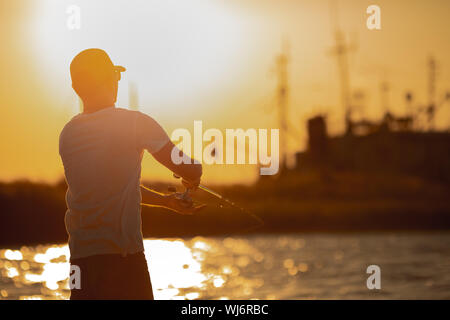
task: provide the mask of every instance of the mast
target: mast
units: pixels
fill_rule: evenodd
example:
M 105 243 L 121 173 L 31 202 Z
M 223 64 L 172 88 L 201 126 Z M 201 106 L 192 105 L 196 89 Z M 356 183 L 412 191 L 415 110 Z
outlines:
M 283 41 L 282 52 L 276 57 L 276 73 L 278 81 L 277 92 L 277 102 L 278 118 L 280 133 L 280 165 L 281 171 L 286 168 L 287 148 L 288 121 L 288 112 L 289 86 L 288 71 L 289 55 L 288 57 L 289 46 L 288 41 Z

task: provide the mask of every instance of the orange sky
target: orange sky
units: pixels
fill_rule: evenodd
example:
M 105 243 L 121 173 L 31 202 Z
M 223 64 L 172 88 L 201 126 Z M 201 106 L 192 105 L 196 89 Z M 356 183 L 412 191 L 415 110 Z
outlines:
M 328 0 L 287 1 L 261 0 L 206 0 L 98 1 L 60 0 L 24 1 L 0 1 L 0 31 L 2 44 L 0 54 L 0 96 L 2 101 L 0 111 L 0 180 L 27 179 L 54 181 L 62 177 L 62 167 L 58 154 L 58 135 L 64 124 L 78 112 L 77 99 L 70 86 L 69 63 L 75 54 L 88 47 L 101 47 L 108 51 L 115 62 L 128 68 L 121 82 L 118 105 L 126 107 L 128 99 L 128 81 L 136 82 L 139 90 L 141 110 L 155 117 L 169 132 L 178 127 L 193 128 L 193 120 L 203 120 L 204 128 L 276 128 L 274 59 L 281 47 L 281 38 L 289 38 L 291 61 L 289 72 L 291 89 L 290 118 L 299 133 L 299 138 L 288 143 L 292 152 L 305 145 L 304 120 L 316 112 L 328 112 L 332 133 L 341 130 L 342 110 L 340 104 L 335 60 L 328 52 L 334 42 Z M 365 115 L 374 118 L 381 117 L 379 82 L 386 81 L 390 84 L 390 104 L 395 113 L 405 112 L 403 97 L 407 89 L 413 90 L 419 103 L 426 103 L 426 58 L 432 53 L 438 62 L 438 94 L 450 88 L 450 36 L 450 1 L 396 0 L 382 1 L 340 0 L 339 5 L 339 23 L 358 49 L 350 56 L 351 83 L 354 89 L 364 90 L 366 97 Z M 257 170 L 251 166 L 214 166 L 205 169 L 205 183 L 248 181 L 255 178 Z M 370 3 L 381 6 L 382 31 L 367 31 L 365 10 Z M 82 30 L 68 30 L 66 26 L 66 7 L 75 3 L 82 8 Z M 146 157 L 143 166 L 143 178 L 165 179 L 171 175 Z M 439 127 L 449 126 L 448 106 L 436 116 Z

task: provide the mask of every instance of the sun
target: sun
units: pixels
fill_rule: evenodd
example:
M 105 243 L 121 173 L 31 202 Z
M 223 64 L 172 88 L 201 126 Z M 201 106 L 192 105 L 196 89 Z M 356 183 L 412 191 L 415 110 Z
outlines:
M 37 61 L 54 86 L 67 94 L 72 95 L 68 70 L 71 59 L 83 49 L 94 47 L 102 48 L 108 52 L 114 62 L 127 68 L 119 93 L 119 104 L 127 104 L 128 98 L 126 81 L 131 81 L 137 84 L 139 91 L 139 99 L 142 105 L 163 105 L 167 106 L 191 99 L 208 91 L 230 78 L 240 63 L 240 55 L 245 48 L 244 37 L 242 33 L 244 19 L 223 2 L 207 0 L 196 0 L 184 1 L 172 0 L 122 1 L 79 1 L 67 0 L 61 1 L 45 0 L 36 5 L 35 15 L 32 25 L 33 32 L 32 39 L 33 44 L 38 50 Z M 69 30 L 66 23 L 69 16 L 66 10 L 71 5 L 79 5 L 81 17 L 81 30 Z

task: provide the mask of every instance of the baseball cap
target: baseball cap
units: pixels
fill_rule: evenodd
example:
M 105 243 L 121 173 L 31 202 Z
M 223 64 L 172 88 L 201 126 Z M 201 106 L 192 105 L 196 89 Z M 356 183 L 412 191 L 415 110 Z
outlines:
M 91 48 L 93 49 L 88 49 L 81 52 L 73 59 L 70 65 L 70 72 L 73 86 L 80 88 L 92 88 L 102 84 L 116 73 L 120 73 L 127 70 L 123 67 L 114 65 L 107 53 L 103 49 Z

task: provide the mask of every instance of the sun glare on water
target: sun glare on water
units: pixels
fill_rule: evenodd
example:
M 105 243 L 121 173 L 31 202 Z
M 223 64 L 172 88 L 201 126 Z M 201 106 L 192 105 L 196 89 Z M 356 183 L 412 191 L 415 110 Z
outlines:
M 205 264 L 205 254 L 219 251 L 216 245 L 205 238 L 198 237 L 185 241 L 180 239 L 144 240 L 145 253 L 149 268 L 155 298 L 159 300 L 176 299 L 201 299 L 224 286 L 231 276 L 237 276 L 239 273 L 237 268 L 228 266 L 223 270 L 212 269 Z M 0 271 L 3 285 L 0 294 L 0 299 L 60 299 L 68 299 L 70 295 L 68 280 L 70 265 L 70 253 L 67 245 L 53 245 L 47 246 L 39 245 L 35 247 L 21 247 L 20 250 L 4 249 L 0 250 Z M 235 285 L 239 287 L 247 282 L 243 280 Z M 27 295 L 23 295 L 26 291 Z

